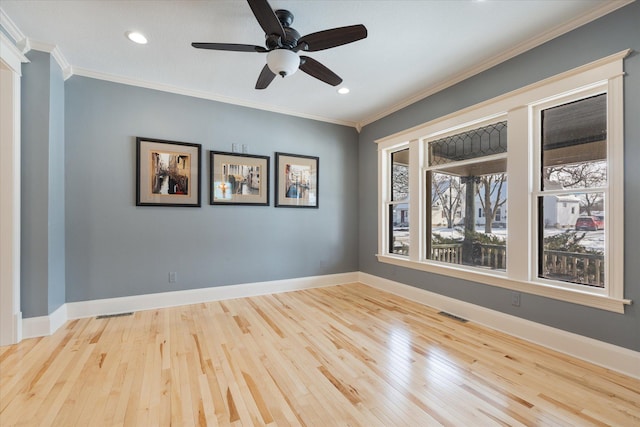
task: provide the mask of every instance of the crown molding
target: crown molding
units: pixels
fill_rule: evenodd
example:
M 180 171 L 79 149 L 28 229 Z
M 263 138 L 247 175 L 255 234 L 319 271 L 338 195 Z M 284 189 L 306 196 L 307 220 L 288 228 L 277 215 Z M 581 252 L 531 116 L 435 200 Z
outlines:
M 614 0 L 605 2 L 590 11 L 578 16 L 565 24 L 560 25 L 545 32 L 489 59 L 477 65 L 451 77 L 393 105 L 388 108 L 357 123 L 356 128 L 361 128 L 387 116 L 419 101 L 478 74 L 562 35 L 636 1 L 634 0 Z
M 20 50 L 13 42 L 9 37 L 4 34 L 5 33 L 0 32 L 0 57 L 13 71 L 19 75 L 21 75 L 21 63 L 25 63 L 29 61 Z
M 245 101 L 240 99 L 223 96 L 208 92 L 182 88 L 176 86 L 142 80 L 105 73 L 78 67 L 73 67 L 73 75 L 76 75 L 101 80 L 127 85 L 150 89 L 198 98 L 255 109 L 286 115 L 351 127 L 356 127 L 356 123 L 354 122 L 333 119 L 314 115 L 301 113 L 294 111 L 263 104 Z
M 73 75 L 73 68 L 66 59 L 61 50 L 58 46 L 24 37 L 18 44 L 24 54 L 32 50 L 49 53 L 54 58 L 61 69 L 63 74 L 63 79 L 66 80 Z
M 0 10 L 0 26 L 2 26 L 13 40 L 14 43 L 16 43 L 26 38 L 26 37 L 18 27 L 4 11 L 1 7 Z

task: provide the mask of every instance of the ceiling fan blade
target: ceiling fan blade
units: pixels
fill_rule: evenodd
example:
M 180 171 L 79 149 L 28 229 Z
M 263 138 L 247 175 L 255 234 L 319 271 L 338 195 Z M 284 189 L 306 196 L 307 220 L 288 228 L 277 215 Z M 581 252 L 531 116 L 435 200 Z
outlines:
M 359 24 L 331 29 L 309 34 L 300 38 L 296 50 L 302 50 L 311 52 L 318 51 L 335 47 L 354 42 L 363 39 L 367 37 L 367 28 L 363 25 Z
M 262 70 L 260 74 L 256 83 L 255 89 L 264 89 L 268 87 L 268 86 L 273 80 L 277 76 L 269 69 L 268 65 L 265 65 Z
M 227 51 L 246 52 L 257 52 L 261 53 L 268 52 L 268 50 L 260 46 L 240 44 L 222 43 L 207 43 L 195 42 L 191 44 L 194 48 L 217 50 Z
M 267 0 L 247 0 L 250 7 L 259 24 L 267 35 L 275 34 L 283 38 L 286 36 L 283 28 L 275 13 L 271 7 Z
M 316 78 L 320 80 L 333 86 L 339 85 L 342 81 L 342 79 L 325 66 L 320 63 L 312 58 L 305 56 L 300 56 L 301 62 L 299 69 L 311 76 Z

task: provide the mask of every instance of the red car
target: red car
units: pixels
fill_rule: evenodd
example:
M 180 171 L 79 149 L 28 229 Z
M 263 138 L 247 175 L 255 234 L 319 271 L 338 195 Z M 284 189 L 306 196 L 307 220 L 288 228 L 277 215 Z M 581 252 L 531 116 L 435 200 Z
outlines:
M 582 216 L 577 219 L 575 226 L 575 230 L 586 230 L 595 231 L 599 229 L 604 229 L 604 218 L 597 216 Z

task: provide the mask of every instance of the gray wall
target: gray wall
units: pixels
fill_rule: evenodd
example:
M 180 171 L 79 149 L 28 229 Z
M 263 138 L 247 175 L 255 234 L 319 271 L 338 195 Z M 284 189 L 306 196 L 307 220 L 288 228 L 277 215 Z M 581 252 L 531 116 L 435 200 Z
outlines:
M 66 302 L 66 280 L 65 209 L 65 137 L 64 132 L 65 124 L 65 86 L 62 71 L 56 61 L 51 58 L 50 74 L 49 125 L 49 180 L 48 184 L 49 238 L 48 246 L 49 254 L 49 291 L 48 312 L 52 312 Z
M 30 63 L 23 65 L 22 88 L 22 155 L 21 246 L 21 308 L 24 317 L 47 315 L 65 303 L 65 221 L 64 198 L 64 83 L 59 65 L 46 53 L 31 51 L 28 55 Z
M 189 97 L 75 76 L 67 80 L 65 89 L 66 151 L 66 297 L 69 302 L 187 289 L 357 271 L 358 154 L 357 133 L 351 128 Z M 202 208 L 135 207 L 135 136 L 202 144 Z M 209 150 L 231 151 L 232 143 L 247 144 L 249 153 L 271 156 L 270 206 L 210 206 L 208 192 Z M 274 208 L 274 155 L 278 151 L 320 157 L 319 209 Z M 177 283 L 168 283 L 168 272 L 177 272 Z
M 637 166 L 640 154 L 640 57 L 636 52 L 625 60 L 625 215 L 625 297 L 635 301 L 634 305 L 626 307 L 624 315 L 526 294 L 522 295 L 520 308 L 511 306 L 510 291 L 486 285 L 379 263 L 374 255 L 377 251 L 377 154 L 374 140 L 456 111 L 562 72 L 629 48 L 640 52 L 640 3 L 636 2 L 626 7 L 425 99 L 365 127 L 360 135 L 359 170 L 359 196 L 360 216 L 359 265 L 361 271 L 562 329 L 635 350 L 640 350 L 640 313 L 637 305 L 640 300 L 640 265 L 637 261 L 640 250 L 640 222 L 636 218 L 640 208 L 640 170 Z

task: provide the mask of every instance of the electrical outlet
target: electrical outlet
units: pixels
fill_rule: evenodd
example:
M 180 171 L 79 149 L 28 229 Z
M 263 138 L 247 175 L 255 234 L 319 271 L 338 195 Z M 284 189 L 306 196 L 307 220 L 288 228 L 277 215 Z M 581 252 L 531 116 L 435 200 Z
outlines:
M 521 294 L 518 292 L 512 292 L 511 297 L 512 295 L 512 300 L 511 304 L 514 306 L 519 307 L 520 305 L 520 300 Z
M 176 283 L 177 279 L 177 272 L 169 272 L 169 283 Z

